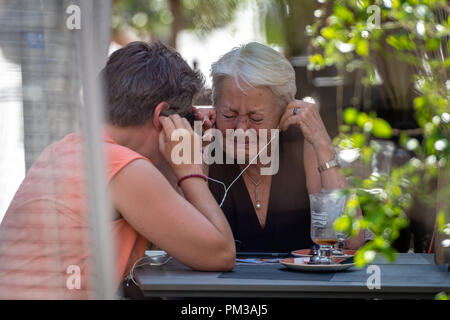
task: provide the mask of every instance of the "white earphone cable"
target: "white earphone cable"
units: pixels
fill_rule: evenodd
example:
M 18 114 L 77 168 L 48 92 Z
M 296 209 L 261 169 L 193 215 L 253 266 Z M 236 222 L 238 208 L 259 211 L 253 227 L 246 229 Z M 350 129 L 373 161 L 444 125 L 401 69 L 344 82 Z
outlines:
M 240 177 L 249 167 L 259 156 L 277 136 L 276 134 L 258 153 L 249 163 L 239 174 L 232 182 L 227 188 L 225 184 L 221 181 L 208 177 L 207 178 L 212 181 L 223 185 L 225 192 L 221 202 L 219 205 L 221 208 L 226 198 L 228 192 L 231 187 Z

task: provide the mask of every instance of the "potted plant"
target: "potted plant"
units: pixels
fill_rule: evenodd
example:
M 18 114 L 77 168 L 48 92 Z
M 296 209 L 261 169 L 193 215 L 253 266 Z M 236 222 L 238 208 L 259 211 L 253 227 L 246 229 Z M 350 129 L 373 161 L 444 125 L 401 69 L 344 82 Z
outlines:
M 450 44 L 448 38 L 450 34 L 449 6 L 446 0 L 393 0 L 375 1 L 361 0 L 355 1 L 337 0 L 327 2 L 324 6 L 332 7 L 330 15 L 324 20 L 317 21 L 311 28 L 315 36 L 313 42 L 316 52 L 310 59 L 311 68 L 320 68 L 335 64 L 339 70 L 359 69 L 363 75 L 362 84 L 367 88 L 376 83 L 382 83 L 391 112 L 378 112 L 386 119 L 381 119 L 369 110 L 361 110 L 359 104 L 342 112 L 342 125 L 335 142 L 341 149 L 354 148 L 360 151 L 362 162 L 369 166 L 377 149 L 372 138 L 390 139 L 413 154 L 411 159 L 382 174 L 359 176 L 347 169 L 352 186 L 347 192 L 354 196 L 346 208 L 346 214 L 336 224 L 337 228 L 354 234 L 364 227 L 374 232 L 374 239 L 359 250 L 355 258 L 357 265 L 363 265 L 373 260 L 378 252 L 392 260 L 396 257 L 392 245 L 408 222 L 407 214 L 417 197 L 438 209 L 435 239 L 437 239 L 436 263 L 449 263 L 447 252 L 450 247 L 450 187 L 448 183 L 450 168 L 449 156 L 450 150 L 450 83 L 448 79 Z M 414 114 L 417 130 L 408 122 L 408 114 Z M 358 208 L 362 209 L 364 217 L 356 218 Z M 394 110 L 400 110 L 401 117 L 392 116 Z M 433 188 L 433 183 L 437 179 L 439 188 Z

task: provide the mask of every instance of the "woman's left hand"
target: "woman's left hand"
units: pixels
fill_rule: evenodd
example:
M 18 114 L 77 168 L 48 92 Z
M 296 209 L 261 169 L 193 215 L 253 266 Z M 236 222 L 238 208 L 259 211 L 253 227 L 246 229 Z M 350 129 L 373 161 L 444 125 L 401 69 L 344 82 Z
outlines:
M 328 134 L 324 124 L 314 103 L 313 104 L 298 100 L 290 102 L 280 120 L 280 128 L 282 131 L 286 131 L 290 125 L 294 125 L 301 129 L 306 140 L 313 145 L 322 144 L 330 144 L 331 140 Z

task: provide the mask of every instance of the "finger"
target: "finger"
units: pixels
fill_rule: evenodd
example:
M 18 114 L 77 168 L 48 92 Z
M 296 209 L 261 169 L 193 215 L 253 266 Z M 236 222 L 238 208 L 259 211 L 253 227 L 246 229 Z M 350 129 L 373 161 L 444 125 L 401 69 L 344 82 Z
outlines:
M 289 118 L 286 118 L 280 122 L 279 127 L 281 131 L 286 131 L 288 127 L 286 124 L 286 123 Z
M 302 109 L 299 104 L 292 102 L 287 106 L 287 107 L 280 120 L 280 126 L 281 128 L 281 123 L 285 121 L 288 117 L 293 116 L 295 116 L 300 113 Z M 297 108 L 296 113 L 296 115 L 294 115 L 294 108 Z
M 215 124 L 216 120 L 216 112 L 215 110 L 211 110 L 210 117 L 211 127 Z
M 196 114 L 197 119 L 201 120 L 205 120 L 204 119 L 209 117 L 209 111 L 205 109 L 196 109 L 195 116 Z
M 171 133 L 175 130 L 175 126 L 171 118 L 163 116 L 160 117 L 160 122 L 162 126 L 167 140 L 170 139 L 171 135 Z
M 283 114 L 280 119 L 279 126 L 281 130 L 283 128 L 283 124 L 286 120 L 288 118 L 293 115 L 292 110 L 293 109 L 287 108 L 286 108 L 285 112 Z
M 316 135 L 319 131 L 323 131 L 322 130 L 326 132 L 326 129 L 321 127 L 319 123 L 317 123 L 314 119 L 312 120 L 308 118 L 304 117 L 302 117 L 299 122 L 300 124 L 301 129 L 305 137 L 309 136 L 310 137 Z
M 280 129 L 283 131 L 287 130 L 289 126 L 290 125 L 300 121 L 301 118 L 304 117 L 304 110 L 297 107 L 296 113 L 294 116 L 294 112 L 293 108 L 289 108 L 286 112 L 282 117 L 280 121 Z M 286 123 L 289 119 L 289 125 L 285 125 L 287 124 Z
M 162 131 L 164 130 L 160 131 L 159 136 L 159 149 L 162 153 L 164 151 L 166 143 L 166 135 L 164 131 Z
M 189 122 L 186 118 L 182 118 L 182 121 L 184 125 L 184 128 L 188 130 L 189 131 L 193 131 L 193 130 Z
M 313 113 L 316 111 L 317 111 L 316 105 L 312 103 L 305 102 L 305 101 L 296 100 L 294 101 L 293 101 L 288 104 L 288 108 L 292 109 L 295 107 L 296 107 L 298 111 L 304 111 L 306 110 Z
M 204 120 L 204 124 L 203 125 L 205 130 L 212 128 L 213 124 L 213 122 L 209 119 L 211 118 L 207 118 Z
M 281 130 L 284 131 L 288 130 L 288 129 L 291 125 L 295 125 L 303 129 L 302 126 L 304 125 L 303 122 L 302 116 L 297 114 L 296 116 L 292 116 L 288 118 L 281 124 L 280 125 Z
M 203 141 L 207 142 L 211 142 L 214 136 L 212 132 L 212 130 L 208 129 L 203 135 L 202 140 L 203 138 Z
M 204 116 L 197 108 L 195 112 L 193 112 L 193 113 L 196 119 L 199 120 L 203 120 Z
M 280 121 L 279 126 L 278 126 L 281 131 L 285 131 L 286 130 L 285 126 L 286 120 L 289 118 L 287 117 L 283 117 Z
M 318 110 L 315 104 L 314 104 L 303 102 L 305 104 L 302 108 L 305 112 L 306 117 L 312 121 L 321 121 L 321 118 Z
M 292 115 L 285 118 L 280 123 L 280 128 L 282 131 L 286 131 L 289 127 L 289 126 L 297 121 L 296 116 L 295 116 Z
M 204 121 L 204 114 L 199 110 L 201 109 L 195 109 L 195 112 L 193 112 L 194 115 L 196 120 Z
M 183 121 L 181 117 L 177 114 L 172 114 L 174 115 L 170 115 L 169 117 L 173 122 L 175 126 L 176 129 L 185 129 L 185 126 Z
M 287 105 L 290 106 L 296 106 L 301 108 L 310 107 L 310 106 L 315 108 L 315 104 L 313 103 L 306 102 L 301 100 L 294 100 Z
M 319 116 L 317 109 L 313 106 L 311 105 L 304 109 L 303 115 L 303 119 L 302 119 L 309 128 L 312 129 L 314 128 L 317 129 L 324 127 L 320 115 Z

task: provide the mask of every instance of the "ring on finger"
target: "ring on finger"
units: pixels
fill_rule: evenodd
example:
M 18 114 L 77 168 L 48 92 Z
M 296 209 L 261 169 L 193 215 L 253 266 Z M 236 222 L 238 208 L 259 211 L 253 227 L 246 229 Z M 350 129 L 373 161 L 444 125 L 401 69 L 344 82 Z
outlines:
M 297 107 L 294 107 L 293 110 L 293 115 L 296 115 L 297 113 Z

